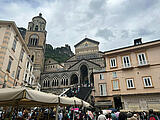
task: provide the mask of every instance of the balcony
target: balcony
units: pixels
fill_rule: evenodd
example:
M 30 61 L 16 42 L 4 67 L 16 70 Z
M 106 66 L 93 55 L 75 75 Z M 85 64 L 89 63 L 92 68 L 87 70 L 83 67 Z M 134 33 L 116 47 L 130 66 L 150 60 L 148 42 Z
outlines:
M 124 70 L 133 69 L 133 68 L 130 63 L 127 63 L 122 65 L 122 70 Z
M 149 61 L 139 61 L 138 67 L 146 67 L 150 66 Z

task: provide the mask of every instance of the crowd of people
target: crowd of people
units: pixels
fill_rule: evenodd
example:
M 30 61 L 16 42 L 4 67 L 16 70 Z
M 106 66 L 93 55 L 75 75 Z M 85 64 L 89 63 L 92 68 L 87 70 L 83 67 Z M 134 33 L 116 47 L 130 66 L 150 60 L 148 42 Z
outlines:
M 160 114 L 156 113 L 151 109 L 147 112 L 143 111 L 144 112 L 124 112 L 114 111 L 106 113 L 105 113 L 102 111 L 96 112 L 93 110 L 87 110 L 81 109 L 77 110 L 65 109 L 60 109 L 57 116 L 58 116 L 58 120 L 160 120 Z M 38 109 L 25 109 L 21 108 L 23 109 L 18 109 L 18 111 L 13 110 L 9 109 L 5 109 L 7 110 L 0 111 L 0 120 L 55 120 L 56 118 L 56 113 L 55 109 L 51 108 L 49 109 L 42 108 Z
M 152 108 L 151 110 L 150 108 L 149 112 L 144 112 L 146 111 L 140 112 L 130 112 L 130 111 L 126 113 L 127 112 L 122 112 L 114 111 L 116 112 L 112 111 L 112 112 L 107 114 L 103 114 L 103 112 L 101 111 L 99 116 L 98 116 L 97 120 L 160 120 L 160 115 L 159 113 L 155 113 Z
M 12 110 L 11 109 L 7 109 L 0 111 L 0 120 L 55 120 L 55 117 L 56 111 L 49 109 L 27 109 L 21 108 L 23 109 L 19 109 L 18 112 L 16 109 Z

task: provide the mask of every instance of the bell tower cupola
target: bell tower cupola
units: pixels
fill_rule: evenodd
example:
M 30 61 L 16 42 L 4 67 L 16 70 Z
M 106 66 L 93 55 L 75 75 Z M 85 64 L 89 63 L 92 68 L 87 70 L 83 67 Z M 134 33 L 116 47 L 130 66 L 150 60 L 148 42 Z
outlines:
M 43 18 L 41 13 L 39 13 L 39 16 L 37 16 L 33 17 L 32 22 L 29 22 L 28 26 L 28 30 L 31 31 L 45 31 L 46 24 L 46 20 Z

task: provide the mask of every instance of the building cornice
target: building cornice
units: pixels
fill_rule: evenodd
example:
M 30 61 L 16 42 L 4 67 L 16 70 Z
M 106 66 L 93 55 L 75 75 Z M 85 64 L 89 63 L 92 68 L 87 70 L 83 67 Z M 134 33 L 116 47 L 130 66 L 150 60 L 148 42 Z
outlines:
M 126 47 L 124 47 L 112 50 L 106 51 L 104 52 L 104 56 L 109 56 L 110 55 L 122 53 L 122 52 L 133 51 L 140 49 L 142 49 L 146 48 L 160 45 L 160 40 L 155 40 L 153 41 L 152 41 L 140 44 L 141 45 L 134 45 Z

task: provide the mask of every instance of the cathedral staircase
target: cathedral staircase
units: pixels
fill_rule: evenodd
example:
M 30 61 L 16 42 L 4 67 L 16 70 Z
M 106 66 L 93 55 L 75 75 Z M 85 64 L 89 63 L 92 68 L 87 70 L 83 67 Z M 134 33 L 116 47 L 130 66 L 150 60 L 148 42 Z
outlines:
M 92 87 L 80 87 L 80 90 L 79 91 L 75 96 L 81 99 L 86 101 L 90 95 L 92 91 Z
M 71 88 L 67 90 L 64 94 L 68 96 L 69 97 L 74 97 L 74 96 L 86 101 L 90 95 L 92 91 L 92 87 L 79 87 L 78 89 L 76 88 L 72 88 L 71 90 Z M 62 94 L 62 96 L 63 96 L 63 95 Z

